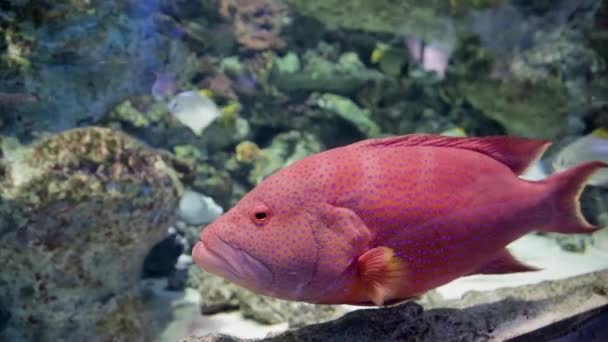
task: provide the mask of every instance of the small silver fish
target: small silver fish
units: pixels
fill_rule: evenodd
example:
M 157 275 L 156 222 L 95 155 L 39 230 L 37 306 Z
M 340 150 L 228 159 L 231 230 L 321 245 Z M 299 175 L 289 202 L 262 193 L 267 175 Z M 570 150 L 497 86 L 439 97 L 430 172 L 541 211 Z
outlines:
M 169 102 L 168 107 L 172 115 L 183 124 L 191 129 L 195 134 L 200 135 L 214 120 L 220 116 L 220 111 L 216 104 L 202 92 L 198 91 L 186 91 L 178 94 Z
M 577 139 L 563 148 L 555 157 L 553 163 L 553 168 L 557 171 L 561 171 L 570 167 L 576 165 L 589 161 L 597 160 L 605 162 L 608 162 L 608 128 L 600 128 L 587 135 Z M 596 172 L 589 180 L 587 184 L 602 187 L 608 187 L 608 170 L 602 169 Z

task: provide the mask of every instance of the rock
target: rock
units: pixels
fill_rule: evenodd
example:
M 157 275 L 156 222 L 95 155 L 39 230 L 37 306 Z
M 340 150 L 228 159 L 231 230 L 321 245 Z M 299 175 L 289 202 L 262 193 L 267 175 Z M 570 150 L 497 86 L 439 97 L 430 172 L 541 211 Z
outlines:
M 186 286 L 188 278 L 188 273 L 189 275 L 188 269 L 177 268 L 173 270 L 173 271 L 167 279 L 167 289 L 171 291 L 183 291 Z
M 0 340 L 14 341 L 33 340 L 45 341 L 76 340 L 101 341 L 113 339 L 126 340 L 142 340 L 154 333 L 152 313 L 141 311 L 140 276 L 145 255 L 162 237 L 172 218 L 182 186 L 175 168 L 180 168 L 177 161 L 168 153 L 147 148 L 123 133 L 103 128 L 93 127 L 69 131 L 46 138 L 29 148 L 18 147 L 9 149 L 3 144 L 3 155 L 6 171 L 0 181 L 0 257 L 3 266 L 0 275 L 0 305 L 11 316 L 0 334 Z
M 601 2 L 594 0 L 583 0 L 575 2 L 550 3 L 544 8 L 533 8 L 537 3 L 518 1 L 508 1 L 501 6 L 474 13 L 471 28 L 486 48 L 495 56 L 509 62 L 509 72 L 518 79 L 536 81 L 549 78 L 556 75 L 567 83 L 588 73 L 596 73 L 602 69 L 598 64 L 603 63 L 589 44 L 586 31 L 592 28 L 595 15 Z M 510 30 L 504 30 L 505 25 L 510 25 Z
M 233 185 L 234 181 L 231 176 L 231 174 L 224 169 L 217 168 L 207 163 L 200 163 L 196 165 L 195 171 L 196 169 L 195 179 L 192 185 L 192 189 L 212 197 L 220 206 L 227 208 L 230 204 L 233 197 Z
M 210 314 L 240 309 L 245 317 L 264 324 L 274 324 L 288 322 L 290 327 L 299 327 L 307 324 L 320 322 L 335 318 L 342 312 L 339 306 L 316 305 L 305 303 L 284 301 L 279 299 L 258 295 L 250 291 L 235 285 L 219 277 L 204 271 L 193 265 L 190 270 L 189 286 L 198 289 L 201 296 L 201 313 Z
M 236 286 L 219 277 L 213 275 L 201 270 L 198 266 L 193 265 L 190 269 L 189 273 L 189 277 L 187 285 L 198 290 L 201 296 L 201 312 L 203 315 L 236 310 L 239 308 L 239 302 L 236 293 Z
M 200 337 L 191 337 L 183 339 L 181 342 L 233 342 L 244 341 L 241 339 L 235 338 L 227 335 L 219 334 L 215 334 L 211 335 L 208 335 Z
M 191 190 L 186 190 L 183 194 L 179 202 L 178 213 L 179 217 L 183 219 L 187 223 L 193 225 L 198 225 L 207 224 L 223 213 L 223 210 L 212 198 Z
M 313 323 L 318 323 L 337 318 L 342 311 L 338 306 L 321 305 L 317 305 L 306 303 L 286 301 L 264 296 L 260 296 L 248 291 L 242 291 L 239 289 L 237 296 L 239 300 L 239 306 L 243 316 L 264 324 L 275 324 L 287 322 L 290 328 L 298 328 Z
M 552 139 L 578 132 L 582 123 L 582 115 L 598 104 L 589 101 L 591 80 L 602 79 L 602 58 L 589 46 L 586 33 L 593 24 L 593 18 L 599 4 L 597 0 L 584 0 L 576 2 L 563 1 L 550 6 L 533 6 L 521 1 L 506 1 L 502 6 L 473 13 L 470 30 L 475 32 L 476 39 L 464 39 L 457 50 L 468 50 L 468 56 L 478 60 L 474 62 L 460 60 L 458 51 L 454 53 L 450 69 L 453 75 L 461 73 L 457 70 L 465 67 L 466 72 L 460 76 L 468 80 L 461 83 L 460 90 L 471 103 L 489 117 L 502 124 L 509 134 L 530 137 Z M 507 24 L 511 29 L 503 30 Z
M 218 0 L 219 8 L 219 12 L 223 17 L 231 19 L 236 40 L 246 49 L 253 50 L 264 50 L 272 48 L 281 48 L 285 46 L 285 42 L 281 39 L 280 35 L 283 27 L 288 20 L 287 6 L 282 1 L 268 0 Z
M 568 123 L 567 119 L 571 106 L 566 87 L 554 78 L 540 83 L 512 80 L 507 81 L 489 80 L 477 80 L 461 83 L 460 90 L 475 107 L 483 111 L 486 116 L 498 122 L 512 135 L 535 138 L 553 139 L 565 133 Z
M 31 46 L 24 58 L 30 65 L 17 81 L 24 86 L 22 91 L 36 95 L 37 103 L 6 112 L 9 120 L 9 129 L 19 134 L 29 135 L 32 130 L 58 132 L 87 123 L 96 122 L 115 105 L 131 95 L 148 92 L 152 79 L 151 70 L 159 70 L 168 58 L 172 40 L 160 34 L 154 24 L 154 10 L 141 8 L 135 9 L 125 2 L 109 1 L 101 3 L 92 3 L 84 1 L 64 1 L 57 6 L 66 6 L 70 11 L 52 10 L 45 4 L 28 1 L 16 1 L 6 5 L 21 16 L 29 16 L 18 21 L 28 23 L 27 28 L 17 29 L 26 35 Z M 131 10 L 138 15 L 127 15 Z M 3 78 L 2 83 L 11 83 Z
M 554 281 L 546 281 L 538 284 L 465 295 L 463 299 L 448 303 L 442 308 L 424 310 L 419 304 L 411 302 L 390 307 L 363 309 L 348 313 L 336 320 L 324 323 L 312 325 L 264 339 L 264 341 L 436 341 L 502 341 L 534 332 L 547 325 L 567 319 L 608 305 L 608 270 L 562 280 Z M 580 320 L 559 328 L 558 332 L 554 329 L 546 335 L 536 335 L 533 340 L 551 340 L 579 326 Z M 203 341 L 246 341 L 221 335 L 208 335 L 201 337 L 193 337 L 183 340 L 188 342 Z
M 490 291 L 470 291 L 464 294 L 460 299 L 448 300 L 436 300 L 427 305 L 423 305 L 426 310 L 430 309 L 453 308 L 460 309 L 471 308 L 482 305 L 487 305 L 493 303 L 500 303 L 506 300 L 529 302 L 530 306 L 534 307 L 534 302 L 539 303 L 553 303 L 557 306 L 577 305 L 573 303 L 579 302 L 581 306 L 585 305 L 587 299 L 591 297 L 595 300 L 607 300 L 606 291 L 608 284 L 608 270 L 603 270 L 559 280 L 544 281 L 537 284 L 525 285 L 517 287 L 509 287 L 501 288 Z M 569 314 L 574 314 L 582 308 L 569 310 Z M 599 294 L 602 297 L 594 297 Z M 568 311 L 563 311 L 563 313 L 568 313 Z

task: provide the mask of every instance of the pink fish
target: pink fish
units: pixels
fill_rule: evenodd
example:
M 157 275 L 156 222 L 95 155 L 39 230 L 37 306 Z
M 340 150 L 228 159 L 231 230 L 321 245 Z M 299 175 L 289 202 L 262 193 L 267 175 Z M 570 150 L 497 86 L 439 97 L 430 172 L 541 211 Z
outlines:
M 330 304 L 385 305 L 413 298 L 460 277 L 475 274 L 497 274 L 537 270 L 516 260 L 505 247 L 511 242 L 533 230 L 564 233 L 591 233 L 596 229 L 581 216 L 578 197 L 586 181 L 595 171 L 608 165 L 598 161 L 587 162 L 553 175 L 543 181 L 526 181 L 517 176 L 540 157 L 551 143 L 547 141 L 508 137 L 461 138 L 430 135 L 409 135 L 367 140 L 309 156 L 270 176 L 240 200 L 235 206 L 204 229 L 193 251 L 194 260 L 202 268 L 260 294 L 291 300 Z

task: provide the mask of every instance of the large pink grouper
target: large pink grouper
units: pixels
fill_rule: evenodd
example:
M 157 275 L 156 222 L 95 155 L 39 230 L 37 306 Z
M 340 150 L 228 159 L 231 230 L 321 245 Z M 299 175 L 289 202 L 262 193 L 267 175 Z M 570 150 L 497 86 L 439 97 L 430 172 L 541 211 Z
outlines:
M 511 242 L 533 230 L 567 233 L 588 233 L 596 229 L 581 216 L 578 198 L 586 180 L 595 170 L 608 166 L 601 162 L 588 162 L 553 175 L 542 181 L 527 181 L 518 177 L 531 163 L 538 159 L 551 142 L 508 137 L 459 138 L 431 135 L 409 135 L 367 140 L 309 156 L 270 176 L 241 199 L 239 203 L 204 229 L 193 251 L 194 260 L 201 268 L 260 294 L 291 300 L 331 304 L 385 305 L 416 297 L 429 290 L 466 275 L 510 273 L 537 270 L 516 260 L 505 247 Z

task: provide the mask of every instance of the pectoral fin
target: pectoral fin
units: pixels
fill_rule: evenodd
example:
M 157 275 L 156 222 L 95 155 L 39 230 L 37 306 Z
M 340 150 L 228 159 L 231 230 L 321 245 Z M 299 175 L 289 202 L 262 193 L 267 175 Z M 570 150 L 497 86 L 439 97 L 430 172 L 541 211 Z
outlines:
M 505 248 L 500 254 L 489 262 L 485 264 L 478 270 L 471 274 L 502 274 L 522 272 L 537 271 L 541 269 L 533 266 L 527 265 L 519 261 Z
M 393 299 L 399 288 L 404 285 L 407 275 L 405 262 L 394 254 L 393 250 L 384 246 L 371 249 L 366 252 L 358 258 L 358 269 L 360 278 L 363 286 L 371 301 L 377 306 L 381 306 L 387 301 Z

